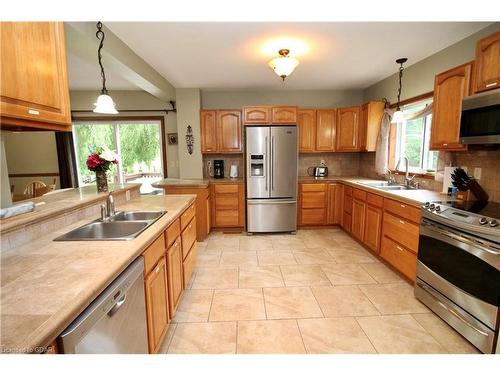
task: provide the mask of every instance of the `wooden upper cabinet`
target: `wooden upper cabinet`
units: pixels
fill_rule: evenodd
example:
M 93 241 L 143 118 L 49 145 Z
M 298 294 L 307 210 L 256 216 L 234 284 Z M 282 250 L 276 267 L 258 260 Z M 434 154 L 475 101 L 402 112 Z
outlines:
M 466 145 L 460 144 L 459 139 L 461 110 L 463 97 L 468 95 L 470 90 L 470 80 L 472 68 L 472 63 L 468 63 L 439 74 L 435 77 L 433 105 L 433 116 L 431 130 L 430 149 L 435 150 L 466 150 Z
M 249 106 L 243 108 L 243 124 L 269 124 L 271 121 L 271 108 L 267 106 Z
M 271 124 L 297 124 L 297 106 L 278 106 L 271 108 Z
M 498 32 L 479 40 L 476 46 L 476 54 L 475 61 L 476 65 L 475 69 L 474 92 L 479 92 L 497 88 L 500 88 L 500 30 Z
M 384 102 L 373 101 L 360 106 L 359 127 L 359 151 L 376 151 L 377 140 L 380 130 L 381 122 L 384 110 Z
M 218 151 L 224 153 L 229 153 L 234 152 L 238 153 L 242 152 L 242 136 L 241 113 L 240 111 L 221 111 L 223 110 L 217 112 L 217 133 L 219 142 L 218 143 Z
M 1 124 L 2 128 L 61 130 L 71 131 L 71 119 L 64 34 L 64 27 L 62 22 L 2 22 L 1 29 L 1 54 L 2 58 L 1 71 Z
M 217 141 L 217 110 L 201 110 L 200 114 L 201 128 L 201 152 L 218 152 Z
M 312 109 L 299 109 L 297 112 L 297 123 L 299 134 L 299 152 L 315 152 L 316 136 L 316 110 Z
M 336 123 L 336 109 L 317 109 L 316 112 L 316 151 L 335 151 Z
M 360 106 L 342 108 L 338 109 L 337 133 L 336 140 L 336 145 L 337 151 L 359 151 L 359 128 Z
M 200 110 L 200 117 L 201 139 L 201 149 L 202 153 L 241 153 L 243 149 L 242 140 L 242 134 L 241 111 L 237 110 Z

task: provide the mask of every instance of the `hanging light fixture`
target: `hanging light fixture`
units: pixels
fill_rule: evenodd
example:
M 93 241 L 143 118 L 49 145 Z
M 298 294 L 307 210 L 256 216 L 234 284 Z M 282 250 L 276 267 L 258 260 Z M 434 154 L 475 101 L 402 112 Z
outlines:
M 279 76 L 281 77 L 283 81 L 290 75 L 299 64 L 299 61 L 295 58 L 289 56 L 290 51 L 287 49 L 279 49 L 279 55 L 281 56 L 275 58 L 271 60 L 268 64 L 275 72 Z
M 96 36 L 100 41 L 98 49 L 98 60 L 101 71 L 102 83 L 102 89 L 100 94 L 97 99 L 96 103 L 94 103 L 95 107 L 93 112 L 97 113 L 108 114 L 117 114 L 118 112 L 112 99 L 108 94 L 106 87 L 106 79 L 104 69 L 102 63 L 102 59 L 101 52 L 105 36 L 104 32 L 102 30 L 102 24 L 100 21 L 96 24 L 97 28 Z
M 399 86 L 398 91 L 397 102 L 396 113 L 395 111 L 392 117 L 391 122 L 392 123 L 400 123 L 405 121 L 405 117 L 403 111 L 401 111 L 400 106 L 400 100 L 402 88 L 402 78 L 404 69 L 403 64 L 409 59 L 405 58 L 400 58 L 396 60 L 396 64 L 400 64 L 399 71 Z

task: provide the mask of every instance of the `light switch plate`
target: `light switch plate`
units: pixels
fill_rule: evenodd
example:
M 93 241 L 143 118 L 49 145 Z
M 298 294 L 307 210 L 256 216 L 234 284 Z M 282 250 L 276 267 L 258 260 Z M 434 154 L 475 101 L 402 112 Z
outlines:
M 478 167 L 477 167 L 475 168 L 474 169 L 474 178 L 478 180 L 482 179 L 481 178 L 481 173 L 482 169 Z

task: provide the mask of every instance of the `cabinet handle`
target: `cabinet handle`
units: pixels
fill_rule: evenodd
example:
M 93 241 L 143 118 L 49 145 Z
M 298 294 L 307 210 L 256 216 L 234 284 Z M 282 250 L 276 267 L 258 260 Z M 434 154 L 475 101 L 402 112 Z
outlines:
M 443 143 L 443 146 L 448 146 L 448 143 Z
M 486 84 L 485 87 L 487 88 L 492 87 L 497 85 L 497 82 L 491 82 L 493 83 Z
M 403 250 L 400 246 L 396 245 L 396 247 L 399 251 L 403 252 Z
M 405 222 L 403 220 L 399 220 L 399 222 L 404 225 L 405 225 Z
M 403 204 L 400 204 L 401 209 L 402 208 L 403 208 L 407 207 Z
M 38 115 L 41 113 L 37 110 L 31 109 L 28 109 L 28 113 L 32 115 Z
M 160 271 L 160 267 L 158 264 L 155 270 L 155 273 L 158 273 Z

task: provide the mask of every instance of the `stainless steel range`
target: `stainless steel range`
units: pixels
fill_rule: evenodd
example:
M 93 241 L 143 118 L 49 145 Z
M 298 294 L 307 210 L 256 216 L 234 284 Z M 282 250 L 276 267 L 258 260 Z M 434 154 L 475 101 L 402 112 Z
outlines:
M 484 353 L 495 353 L 498 338 L 500 315 L 499 309 L 500 295 L 500 204 L 491 202 L 438 202 L 423 204 L 417 265 L 417 280 L 415 286 L 415 296 Z

